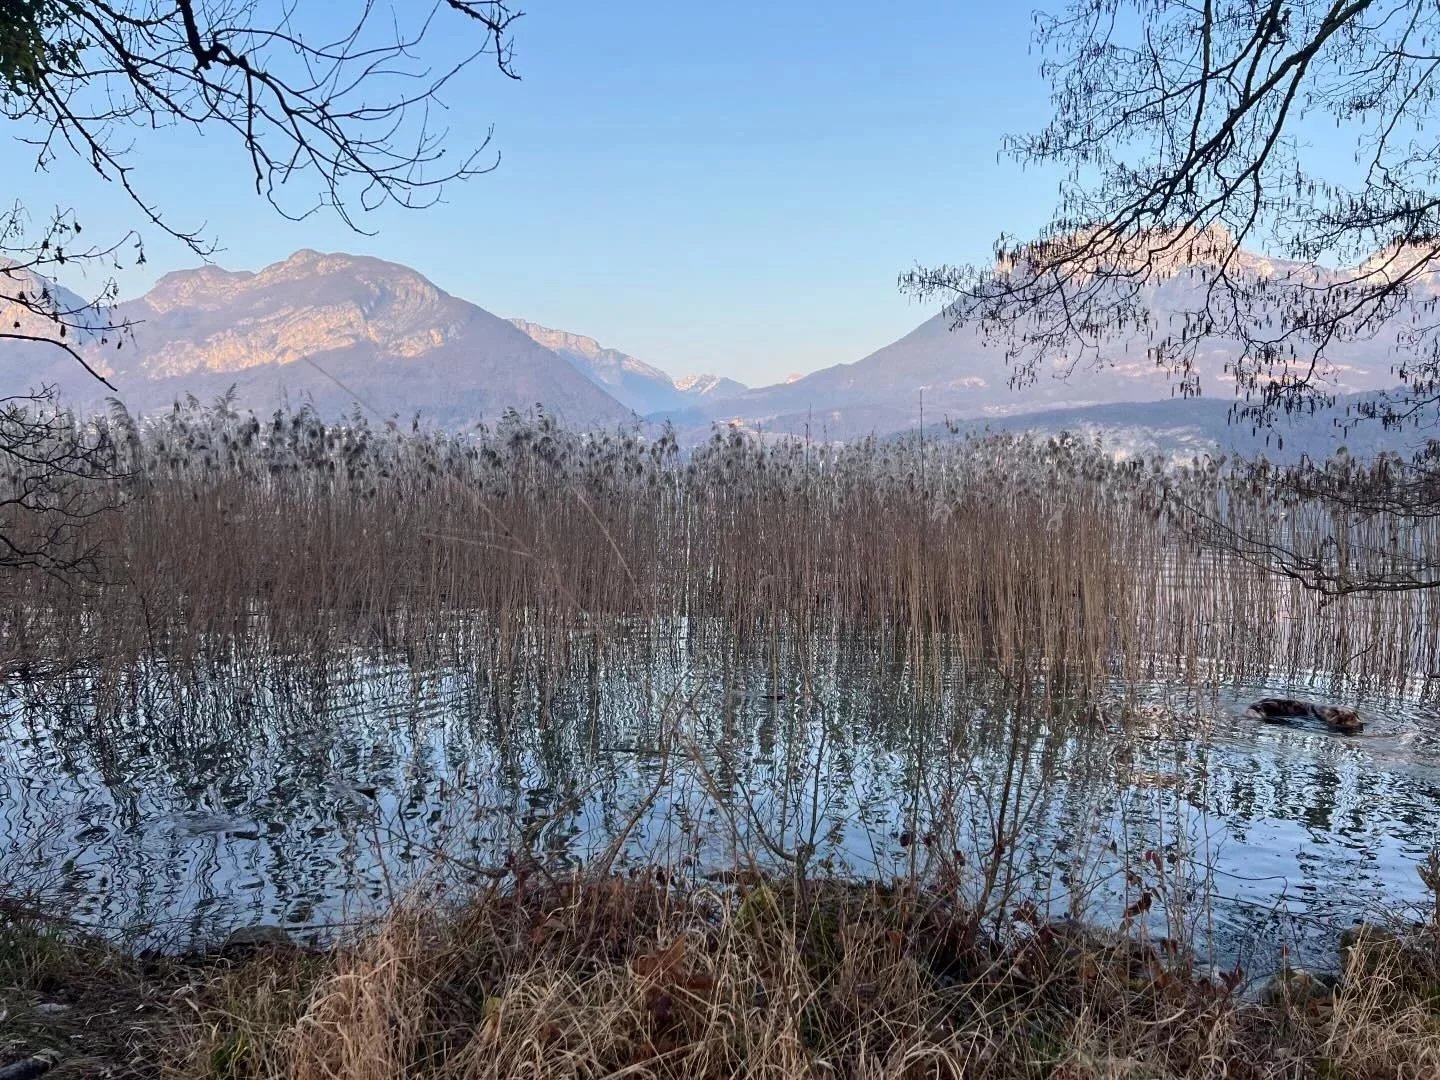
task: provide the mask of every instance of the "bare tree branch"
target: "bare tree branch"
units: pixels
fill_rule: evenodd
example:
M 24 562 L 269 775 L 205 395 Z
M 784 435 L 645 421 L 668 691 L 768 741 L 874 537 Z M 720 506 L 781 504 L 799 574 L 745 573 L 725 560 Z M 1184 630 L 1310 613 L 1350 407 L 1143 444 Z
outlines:
M 1072 0 L 1036 20 L 1055 116 L 1040 132 L 1008 139 L 1007 151 L 1017 163 L 1060 168 L 1063 194 L 1050 223 L 1033 239 L 999 238 L 993 265 L 919 268 L 902 277 L 902 286 L 918 297 L 943 297 L 955 323 L 975 323 L 1005 345 L 1014 384 L 1030 383 L 1042 370 L 1066 373 L 1111 362 L 1122 339 L 1141 337 L 1153 361 L 1173 373 L 1183 395 L 1201 393 L 1197 361 L 1202 349 L 1225 348 L 1239 399 L 1235 416 L 1268 425 L 1278 414 L 1334 404 L 1332 353 L 1337 344 L 1394 334 L 1396 378 L 1406 389 L 1358 418 L 1402 424 L 1419 418 L 1409 404 L 1440 394 L 1440 348 L 1435 325 L 1398 322 L 1397 314 L 1433 311 L 1440 240 L 1440 142 L 1436 142 L 1440 11 L 1430 0 Z M 1312 133 L 1335 130 L 1358 147 L 1351 169 L 1339 168 L 1311 148 Z
M 361 215 L 386 203 L 419 209 L 435 204 L 447 185 L 486 173 L 499 164 L 488 135 L 457 153 L 447 130 L 436 126 L 444 91 L 476 60 L 488 56 L 505 78 L 516 78 L 510 32 L 520 13 L 505 0 L 439 0 L 390 10 L 368 0 L 319 9 L 290 0 L 6 0 L 0 3 L 0 109 L 18 142 L 31 148 L 36 168 L 47 169 L 68 154 L 123 190 L 143 221 L 207 258 L 215 249 L 201 228 L 181 224 L 145 196 L 133 150 L 145 131 L 183 125 L 230 139 L 252 171 L 255 189 L 281 214 L 295 221 L 328 209 L 357 231 L 365 231 Z M 110 281 L 82 309 L 70 310 L 27 284 L 76 264 L 113 262 L 123 249 L 142 263 L 145 255 L 134 232 L 109 245 L 80 247 L 73 216 L 60 214 L 30 238 L 23 208 L 0 216 L 0 311 L 35 317 L 53 332 L 48 338 L 80 360 L 79 350 L 101 337 L 119 344 L 128 328 L 104 318 L 115 292 Z M 11 326 L 12 337 L 46 337 L 33 326 Z

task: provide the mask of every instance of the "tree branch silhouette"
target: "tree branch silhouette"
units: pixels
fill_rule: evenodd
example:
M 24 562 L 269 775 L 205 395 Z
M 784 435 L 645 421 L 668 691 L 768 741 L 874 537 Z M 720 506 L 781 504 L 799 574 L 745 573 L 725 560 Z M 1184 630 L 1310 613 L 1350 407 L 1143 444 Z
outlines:
M 902 288 L 921 298 L 943 298 L 954 323 L 975 324 L 1004 345 L 1014 384 L 1028 384 L 1043 370 L 1064 374 L 1107 364 L 1124 335 L 1142 335 L 1152 360 L 1172 373 L 1185 396 L 1202 392 L 1195 360 L 1203 348 L 1220 345 L 1234 353 L 1225 371 L 1237 388 L 1236 417 L 1267 425 L 1281 414 L 1331 406 L 1335 400 L 1329 356 L 1336 344 L 1394 333 L 1396 382 L 1406 388 L 1371 416 L 1393 424 L 1415 419 L 1406 404 L 1440 392 L 1440 352 L 1434 325 L 1396 321 L 1396 315 L 1433 311 L 1435 299 L 1428 287 L 1440 249 L 1440 149 L 1434 133 L 1440 54 L 1428 45 L 1440 31 L 1440 10 L 1423 0 L 1077 0 L 1037 19 L 1036 39 L 1052 94 L 1054 117 L 1040 132 L 1008 138 L 1004 149 L 1017 164 L 1058 169 L 1063 193 L 1050 220 L 1034 238 L 999 237 L 992 265 L 919 267 L 901 277 Z M 1323 124 L 1359 146 L 1350 174 L 1323 175 L 1333 163 L 1307 145 Z M 1155 292 L 1170 282 L 1165 316 L 1157 314 Z M 1247 247 L 1270 257 L 1259 266 Z
M 510 29 L 521 14 L 504 0 L 446 0 L 403 8 L 403 19 L 369 0 L 351 0 L 345 25 L 338 30 L 302 24 L 299 0 L 0 0 L 0 111 L 42 170 L 69 156 L 125 192 L 143 226 L 180 241 L 202 258 L 216 250 L 203 228 L 182 224 L 145 195 L 135 151 L 146 131 L 183 125 L 230 140 L 252 173 L 255 190 L 283 217 L 299 221 L 323 209 L 336 214 L 353 230 L 364 232 L 361 214 L 387 204 L 420 209 L 435 204 L 446 186 L 484 174 L 499 164 L 488 135 L 457 153 L 449 132 L 434 122 L 444 106 L 440 97 L 462 71 L 487 57 L 506 78 L 516 78 Z M 35 228 L 19 206 L 0 218 L 0 308 L 39 320 L 72 355 L 97 335 L 118 344 L 128 327 L 97 318 L 115 296 L 110 282 L 80 310 L 68 310 L 39 282 L 66 266 L 145 257 L 138 233 L 128 231 L 119 242 L 82 248 L 73 214 L 63 213 Z M 471 44 L 437 67 L 439 36 L 457 40 L 449 25 L 458 18 Z

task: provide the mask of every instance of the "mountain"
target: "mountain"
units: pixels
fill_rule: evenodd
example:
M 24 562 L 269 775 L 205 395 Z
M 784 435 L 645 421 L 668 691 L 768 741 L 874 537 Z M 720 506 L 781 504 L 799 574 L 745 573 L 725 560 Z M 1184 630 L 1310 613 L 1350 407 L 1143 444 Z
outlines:
M 87 343 L 80 350 L 117 385 L 119 397 L 136 413 L 154 411 L 189 393 L 209 399 L 236 385 L 238 407 L 268 411 L 283 403 L 312 402 L 321 415 L 336 416 L 360 406 L 381 417 L 419 413 L 439 425 L 458 428 L 498 416 L 506 407 L 529 408 L 536 404 L 576 426 L 610 425 L 630 418 L 630 411 L 571 365 L 505 320 L 443 291 L 412 269 L 373 258 L 303 250 L 258 272 L 235 272 L 212 266 L 167 274 L 142 298 L 115 307 L 114 318 L 134 322 L 133 334 L 118 347 Z M 16 349 L 0 340 L 0 376 L 10 385 L 55 382 L 68 400 L 92 408 L 108 393 L 59 350 Z
M 842 439 L 914 428 L 934 420 L 998 417 L 1059 408 L 1168 400 L 1175 392 L 1174 380 L 1147 356 L 1148 339 L 1136 332 L 1106 344 L 1101 370 L 1089 370 L 1085 363 L 1067 376 L 1058 366 L 1042 372 L 1032 385 L 1012 389 L 1003 346 L 987 341 L 981 329 L 971 323 L 954 329 L 948 315 L 938 313 L 898 340 L 854 362 L 837 364 L 793 380 L 739 393 L 700 410 L 703 421 L 733 421 L 775 433 L 809 431 Z M 1391 336 L 1381 335 L 1372 339 L 1336 342 L 1327 350 L 1331 369 L 1330 390 L 1340 395 L 1391 388 L 1397 381 L 1392 369 L 1398 358 Z M 1148 287 L 1145 298 L 1161 328 L 1199 303 L 1200 277 L 1182 272 Z M 1238 347 L 1215 339 L 1196 358 L 1202 393 L 1227 405 L 1234 400 L 1234 379 L 1224 369 Z M 1412 309 L 1397 316 L 1399 323 L 1423 320 L 1425 307 L 1440 297 L 1439 272 L 1414 290 Z M 1253 278 L 1303 273 L 1300 267 L 1248 256 L 1233 271 Z
M 53 369 L 67 378 L 80 370 L 73 357 L 52 345 L 43 343 L 58 338 L 70 347 L 99 346 L 107 337 L 108 318 L 92 302 L 25 267 L 0 258 L 0 332 L 17 336 L 0 338 L 0 360 L 8 359 L 15 376 L 6 383 L 0 394 L 21 394 L 56 378 L 30 377 L 36 373 L 43 375 Z M 93 378 L 86 376 L 92 386 L 100 386 Z M 55 363 L 63 357 L 63 366 Z
M 701 399 L 715 401 L 744 392 L 748 388 L 736 381 L 712 375 L 692 375 L 673 379 L 663 371 L 618 350 L 601 346 L 594 338 L 566 331 L 551 329 L 516 317 L 511 322 L 538 343 L 570 361 L 581 372 L 641 416 L 674 414 L 691 408 Z
M 756 389 L 710 374 L 679 378 L 583 335 L 499 317 L 442 291 L 412 269 L 372 258 L 302 251 L 254 274 L 209 267 L 168 274 L 146 295 L 116 308 L 114 318 L 136 324 L 127 339 L 81 334 L 72 342 L 119 386 L 119 395 L 136 413 L 163 409 L 186 394 L 213 400 L 235 383 L 239 406 L 267 412 L 278 404 L 312 401 L 323 415 L 336 416 L 359 406 L 381 417 L 419 413 L 440 426 L 458 428 L 539 402 L 572 426 L 607 426 L 637 415 L 672 422 L 684 442 L 703 441 L 715 423 L 830 440 L 920 430 L 944 420 L 963 426 L 1110 432 L 1131 443 L 1187 453 L 1196 448 L 1266 449 L 1265 433 L 1252 437 L 1227 423 L 1235 389 L 1224 369 L 1235 348 L 1212 341 L 1197 360 L 1203 399 L 1174 399 L 1174 383 L 1150 361 L 1139 333 L 1112 343 L 1101 371 L 1078 370 L 1067 379 L 1052 371 L 1025 388 L 1011 389 L 1003 353 L 971 325 L 954 330 L 944 314 L 929 318 L 907 335 L 861 359 Z M 81 407 L 98 406 L 108 393 L 59 349 L 0 340 L 0 377 L 15 389 L 50 381 Z M 1393 339 L 1380 335 L 1373 340 L 1339 342 L 1331 349 L 1332 390 L 1339 395 L 1365 394 L 1392 386 Z M 1341 445 L 1362 453 L 1367 435 L 1335 435 L 1336 412 L 1295 422 L 1287 434 L 1271 433 L 1273 452 L 1283 437 L 1287 453 Z M 1198 284 L 1182 272 L 1153 286 L 1146 297 L 1160 324 L 1195 304 Z M 1414 319 L 1440 298 L 1440 274 L 1416 289 Z M 1296 268 L 1252 258 L 1236 271 L 1258 276 L 1294 273 Z M 0 269 L 0 319 L 18 285 Z M 56 293 L 67 306 L 80 301 L 69 294 Z M 44 319 L 23 324 L 43 331 Z
M 92 332 L 103 324 L 103 317 L 93 309 L 89 303 L 76 293 L 39 275 L 28 268 L 0 258 L 0 329 L 19 334 L 51 338 L 56 332 L 56 322 L 44 314 L 37 314 L 37 308 L 42 312 L 53 311 L 66 316 L 68 321 L 80 325 L 79 340 L 87 340 Z
M 660 370 L 616 349 L 603 347 L 593 338 L 565 331 L 552 329 L 518 318 L 511 318 L 511 323 L 537 343 L 568 360 L 575 368 L 633 411 L 642 415 L 681 407 L 681 397 L 670 377 Z
M 736 380 L 709 374 L 683 376 L 674 380 L 675 386 L 686 396 L 687 404 L 693 404 L 696 400 L 703 399 L 708 402 L 717 402 L 730 399 L 746 392 L 749 388 Z

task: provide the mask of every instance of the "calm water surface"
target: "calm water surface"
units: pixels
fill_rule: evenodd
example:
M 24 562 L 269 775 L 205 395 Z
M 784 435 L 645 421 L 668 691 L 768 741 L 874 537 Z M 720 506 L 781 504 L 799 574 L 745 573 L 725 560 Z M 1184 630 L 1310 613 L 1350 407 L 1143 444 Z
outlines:
M 939 851 L 978 867 L 995 840 L 990 826 L 1009 777 L 1024 812 L 1015 825 L 1014 896 L 1110 923 L 1145 888 L 1160 900 L 1145 917 L 1162 933 L 1184 924 L 1219 962 L 1262 967 L 1283 947 L 1322 963 L 1340 927 L 1367 913 L 1423 901 L 1415 867 L 1436 841 L 1440 812 L 1440 715 L 1423 705 L 1353 697 L 1368 723 L 1364 735 L 1347 739 L 1312 728 L 1256 725 L 1239 716 L 1250 699 L 1282 691 L 1338 702 L 1334 695 L 1276 683 L 1194 694 L 1150 688 L 1152 707 L 1078 726 L 1045 719 L 957 671 L 918 690 L 912 672 L 870 642 L 846 642 L 714 663 L 681 640 L 599 669 L 502 690 L 486 672 L 460 667 L 419 674 L 402 662 L 353 659 L 326 669 L 238 662 L 183 676 L 155 661 L 124 672 L 5 684 L 0 708 L 0 890 L 40 898 L 115 934 L 178 947 L 213 940 L 238 924 L 273 921 L 322 933 L 372 912 L 418 879 L 450 888 L 496 876 L 518 855 L 561 870 L 610 857 L 616 866 L 660 861 L 696 876 L 734 865 L 737 852 L 804 854 L 823 869 L 866 877 L 935 870 Z

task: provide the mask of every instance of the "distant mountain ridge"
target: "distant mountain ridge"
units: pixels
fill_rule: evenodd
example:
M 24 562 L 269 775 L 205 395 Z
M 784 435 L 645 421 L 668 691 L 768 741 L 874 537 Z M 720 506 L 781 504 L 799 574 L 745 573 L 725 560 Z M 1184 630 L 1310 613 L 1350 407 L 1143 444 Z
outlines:
M 114 318 L 136 323 L 132 338 L 102 345 L 96 333 L 71 342 L 119 387 L 119 396 L 135 413 L 154 412 L 189 394 L 211 400 L 236 385 L 236 406 L 262 411 L 310 402 L 323 414 L 340 415 L 359 407 L 381 416 L 420 414 L 433 424 L 456 429 L 538 404 L 576 427 L 610 426 L 643 417 L 672 423 L 685 443 L 703 440 L 716 424 L 835 440 L 919 430 L 946 419 L 965 427 L 1050 430 L 1063 421 L 1086 431 L 1123 430 L 1134 440 L 1180 446 L 1256 445 L 1220 424 L 1235 391 L 1223 368 L 1234 350 L 1217 341 L 1198 357 L 1204 399 L 1175 401 L 1172 381 L 1148 359 L 1145 341 L 1135 336 L 1114 343 L 1100 372 L 1080 371 L 1065 379 L 1044 375 L 1032 386 L 1012 391 L 1002 351 L 971 326 L 953 330 L 945 315 L 932 316 L 902 338 L 860 359 L 755 389 L 713 374 L 678 377 L 582 334 L 498 316 L 443 291 L 411 268 L 369 257 L 302 250 L 257 272 L 210 267 L 165 274 L 147 294 L 115 308 Z M 0 375 L 13 389 L 51 382 L 81 408 L 96 408 L 109 394 L 58 348 L 0 341 Z M 1381 340 L 1337 343 L 1331 354 L 1337 395 L 1364 394 L 1391 387 L 1394 352 Z M 1194 285 L 1183 275 L 1154 286 L 1149 299 L 1158 315 L 1184 309 Z M 1334 446 L 1332 413 L 1307 420 L 1284 437 L 1288 446 Z M 1417 305 L 1440 298 L 1440 281 L 1431 279 L 1418 288 Z M 1289 272 L 1267 260 L 1246 261 L 1247 273 Z M 8 317 L 3 298 L 16 290 L 0 270 L 0 318 Z
M 673 378 L 661 370 L 619 350 L 602 346 L 592 337 L 553 329 L 519 318 L 511 318 L 511 322 L 538 343 L 572 362 L 576 368 L 638 414 L 644 416 L 675 412 L 691 408 L 701 397 L 717 400 L 745 392 L 748 388 L 736 381 L 708 374 Z
M 506 408 L 543 407 L 575 426 L 609 425 L 627 420 L 632 412 L 561 358 L 503 319 L 441 290 L 414 270 L 374 258 L 302 250 L 255 273 L 210 266 L 167 274 L 144 296 L 114 308 L 115 319 L 135 322 L 133 336 L 118 349 L 87 342 L 81 352 L 118 387 L 118 396 L 135 413 L 153 412 L 190 393 L 208 399 L 235 385 L 237 407 L 267 411 L 283 403 L 311 403 L 323 414 L 337 415 L 361 406 L 383 416 L 419 412 L 441 426 L 462 427 L 497 417 Z M 60 349 L 0 342 L 0 375 L 11 385 L 55 384 L 69 402 L 93 408 L 109 392 L 87 377 Z
M 1001 417 L 1059 408 L 1168 400 L 1176 391 L 1175 380 L 1149 356 L 1150 340 L 1135 330 L 1105 344 L 1100 371 L 1081 369 L 1067 375 L 1057 366 L 1041 372 L 1031 385 L 1012 389 L 1004 345 L 988 340 L 976 324 L 952 327 L 952 319 L 942 312 L 926 320 L 908 334 L 858 360 L 826 367 L 796 380 L 752 389 L 703 414 L 709 419 L 737 419 L 750 426 L 773 432 L 822 431 L 841 439 L 915 428 L 939 418 L 967 419 Z M 1336 341 L 1328 347 L 1329 389 L 1338 396 L 1391 388 L 1398 380 L 1392 370 L 1401 357 L 1391 336 L 1383 333 L 1372 339 Z M 1204 283 L 1184 270 L 1146 286 L 1143 297 L 1161 331 L 1197 304 Z M 1236 383 L 1225 369 L 1239 347 L 1222 340 L 1211 340 L 1197 356 L 1196 374 L 1206 399 L 1233 401 Z M 1233 262 L 1233 275 L 1312 281 L 1317 287 L 1343 274 L 1243 253 Z M 1440 299 L 1440 272 L 1432 272 L 1413 287 L 1410 309 L 1396 315 L 1396 324 L 1425 320 L 1424 309 Z
M 716 402 L 730 399 L 748 391 L 748 387 L 738 381 L 724 377 L 708 374 L 682 376 L 674 380 L 676 387 L 690 397 L 703 397 Z

